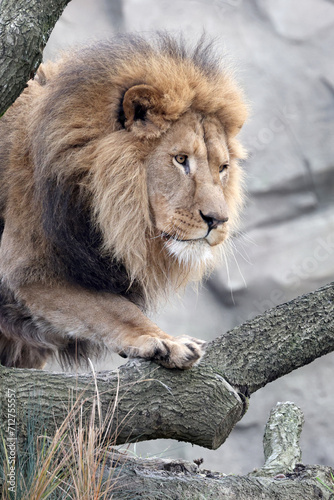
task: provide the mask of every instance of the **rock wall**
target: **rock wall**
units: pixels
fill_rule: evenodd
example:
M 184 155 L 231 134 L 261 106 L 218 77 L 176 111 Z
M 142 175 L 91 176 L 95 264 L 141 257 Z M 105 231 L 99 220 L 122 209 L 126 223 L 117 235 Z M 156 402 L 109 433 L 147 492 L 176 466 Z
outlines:
M 168 332 L 177 335 L 184 333 L 210 339 L 271 307 L 332 281 L 334 273 L 334 73 L 333 57 L 334 37 L 334 2 L 328 0 L 175 0 L 72 0 L 51 36 L 45 55 L 53 58 L 58 50 L 74 43 L 108 36 L 118 30 L 142 32 L 163 29 L 181 32 L 192 40 L 198 38 L 204 30 L 211 36 L 217 37 L 222 56 L 230 59 L 251 104 L 251 117 L 242 132 L 243 140 L 250 153 L 245 165 L 248 199 L 241 230 L 230 247 L 227 271 L 225 266 L 218 270 L 197 294 L 189 289 L 182 304 L 178 298 L 155 320 Z M 333 419 L 334 415 L 333 382 L 333 355 L 329 355 L 271 384 L 252 397 L 249 411 L 220 450 L 214 452 L 168 441 L 139 444 L 136 449 L 137 454 L 153 453 L 191 459 L 204 457 L 204 467 L 234 473 L 245 473 L 263 463 L 262 433 L 271 407 L 278 401 L 292 400 L 303 409 L 306 422 L 302 437 L 303 462 L 334 465 Z

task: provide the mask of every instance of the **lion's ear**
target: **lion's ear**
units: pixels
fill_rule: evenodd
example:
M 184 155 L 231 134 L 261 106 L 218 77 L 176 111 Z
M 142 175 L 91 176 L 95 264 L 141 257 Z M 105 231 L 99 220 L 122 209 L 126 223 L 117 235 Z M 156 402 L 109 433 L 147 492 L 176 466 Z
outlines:
M 168 127 L 168 123 L 165 118 L 165 114 L 163 104 L 163 95 L 156 89 L 149 85 L 142 84 L 136 85 L 127 90 L 124 96 L 122 106 L 124 117 L 124 127 L 128 130 L 133 131 L 138 137 L 145 138 L 151 138 L 158 137 Z

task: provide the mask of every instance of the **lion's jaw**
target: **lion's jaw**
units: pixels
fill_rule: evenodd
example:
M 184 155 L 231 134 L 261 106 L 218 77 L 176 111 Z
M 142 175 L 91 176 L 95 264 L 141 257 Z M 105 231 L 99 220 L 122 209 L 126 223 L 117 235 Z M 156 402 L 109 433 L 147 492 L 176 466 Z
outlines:
M 212 267 L 218 253 L 216 247 L 221 245 L 227 238 L 231 224 L 230 218 L 233 213 L 233 201 L 230 193 L 233 182 L 233 169 L 237 169 L 235 158 L 230 152 L 222 125 L 213 117 L 204 119 L 200 114 L 189 111 L 164 134 L 148 162 L 148 191 L 151 210 L 155 228 L 155 236 L 161 238 L 163 248 L 169 255 L 188 267 Z
M 167 252 L 171 257 L 176 259 L 184 266 L 191 269 L 196 270 L 197 267 L 210 267 L 214 265 L 215 261 L 215 257 L 209 244 L 205 240 L 183 241 L 175 240 L 171 238 L 163 244 Z

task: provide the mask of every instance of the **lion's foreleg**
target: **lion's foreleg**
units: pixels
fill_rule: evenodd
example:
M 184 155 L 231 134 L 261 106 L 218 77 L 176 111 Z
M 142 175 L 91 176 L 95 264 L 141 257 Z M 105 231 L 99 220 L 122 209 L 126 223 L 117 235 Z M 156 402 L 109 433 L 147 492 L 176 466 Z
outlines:
M 137 306 L 122 296 L 105 293 L 94 292 L 75 286 L 65 284 L 48 287 L 44 285 L 35 284 L 20 288 L 19 294 L 26 307 L 30 310 L 36 324 L 45 321 L 52 325 L 53 329 L 63 336 L 96 342 L 102 342 L 114 351 L 124 356 L 137 357 L 153 360 L 166 367 L 187 369 L 199 361 L 204 351 L 204 341 L 187 337 L 174 338 L 164 332 L 144 315 Z

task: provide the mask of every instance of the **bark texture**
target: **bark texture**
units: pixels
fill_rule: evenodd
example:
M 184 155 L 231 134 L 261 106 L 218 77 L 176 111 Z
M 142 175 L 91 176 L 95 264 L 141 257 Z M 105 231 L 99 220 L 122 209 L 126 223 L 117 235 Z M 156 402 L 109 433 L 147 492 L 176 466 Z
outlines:
M 304 417 L 301 409 L 291 402 L 279 403 L 272 409 L 266 426 L 263 440 L 264 448 L 265 465 L 261 470 L 262 475 L 266 474 L 270 475 L 282 472 L 293 472 L 297 464 L 301 462 L 301 450 L 299 444 L 300 437 L 304 421 Z
M 209 471 L 199 470 L 195 472 L 189 472 L 190 464 L 176 462 L 162 463 L 158 469 L 152 471 L 152 467 L 136 465 L 130 461 L 120 472 L 113 496 L 114 500 L 137 500 L 145 498 L 145 500 L 164 500 L 168 499 L 183 500 L 283 500 L 313 500 L 317 499 L 332 500 L 334 495 L 320 483 L 317 478 L 321 479 L 325 485 L 332 485 L 331 468 L 322 466 L 300 466 L 292 473 L 283 477 L 227 476 Z
M 97 375 L 97 384 L 103 419 L 110 413 L 115 404 L 114 418 L 108 433 L 112 442 L 119 444 L 127 442 L 163 438 L 172 438 L 197 444 L 210 448 L 217 448 L 226 438 L 244 412 L 243 400 L 233 388 L 220 376 L 207 369 L 203 370 L 198 367 L 185 372 L 178 370 L 167 370 L 149 362 L 133 360 L 115 372 L 102 372 Z M 8 389 L 15 391 L 17 431 L 21 439 L 25 436 L 29 422 L 33 421 L 36 429 L 46 428 L 48 433 L 52 435 L 68 413 L 72 401 L 80 400 L 89 417 L 93 400 L 97 398 L 94 380 L 91 375 L 62 374 L 48 373 L 38 370 L 20 370 L 0 367 L 1 402 L 0 409 L 2 425 L 6 428 L 7 415 L 6 413 Z
M 263 468 L 246 476 L 227 476 L 223 474 L 200 469 L 193 463 L 158 459 L 134 459 L 124 455 L 112 454 L 108 466 L 114 469 L 114 477 L 117 477 L 113 498 L 121 500 L 126 498 L 137 499 L 144 497 L 149 500 L 170 498 L 181 499 L 220 499 L 229 500 L 233 499 L 244 500 L 260 499 L 292 500 L 301 499 L 306 500 L 319 498 L 326 499 L 331 499 L 333 482 L 330 468 L 321 466 L 305 466 L 295 461 L 301 458 L 299 441 L 303 420 L 303 415 L 300 409 L 291 402 L 277 404 L 272 410 L 267 424 L 263 443 L 264 447 L 265 461 Z
M 234 386 L 247 388 L 249 393 L 253 393 L 270 382 L 334 350 L 334 282 L 313 292 L 276 307 L 232 330 L 210 343 L 201 366 L 210 365 L 213 370 L 220 374 Z
M 115 372 L 100 372 L 96 381 L 103 417 L 114 405 L 116 409 L 109 433 L 115 443 L 162 438 L 171 438 L 215 449 L 222 444 L 243 415 L 247 405 L 245 394 L 253 392 L 267 383 L 293 370 L 334 349 L 334 288 L 332 284 L 278 307 L 222 336 L 210 344 L 202 364 L 188 371 L 169 370 L 152 363 L 139 360 L 132 360 Z M 6 428 L 7 416 L 7 389 L 15 390 L 16 400 L 17 429 L 20 436 L 24 436 L 28 424 L 33 415 L 36 428 L 46 428 L 52 435 L 56 425 L 60 425 L 72 400 L 80 398 L 89 413 L 92 402 L 97 396 L 94 377 L 90 374 L 86 375 L 46 373 L 38 370 L 23 370 L 0 367 L 1 402 L 0 409 L 0 426 Z
M 33 77 L 42 59 L 43 50 L 54 26 L 64 9 L 70 0 L 23 0 L 1 0 L 0 9 L 0 117 L 20 94 L 25 87 L 28 80 Z

